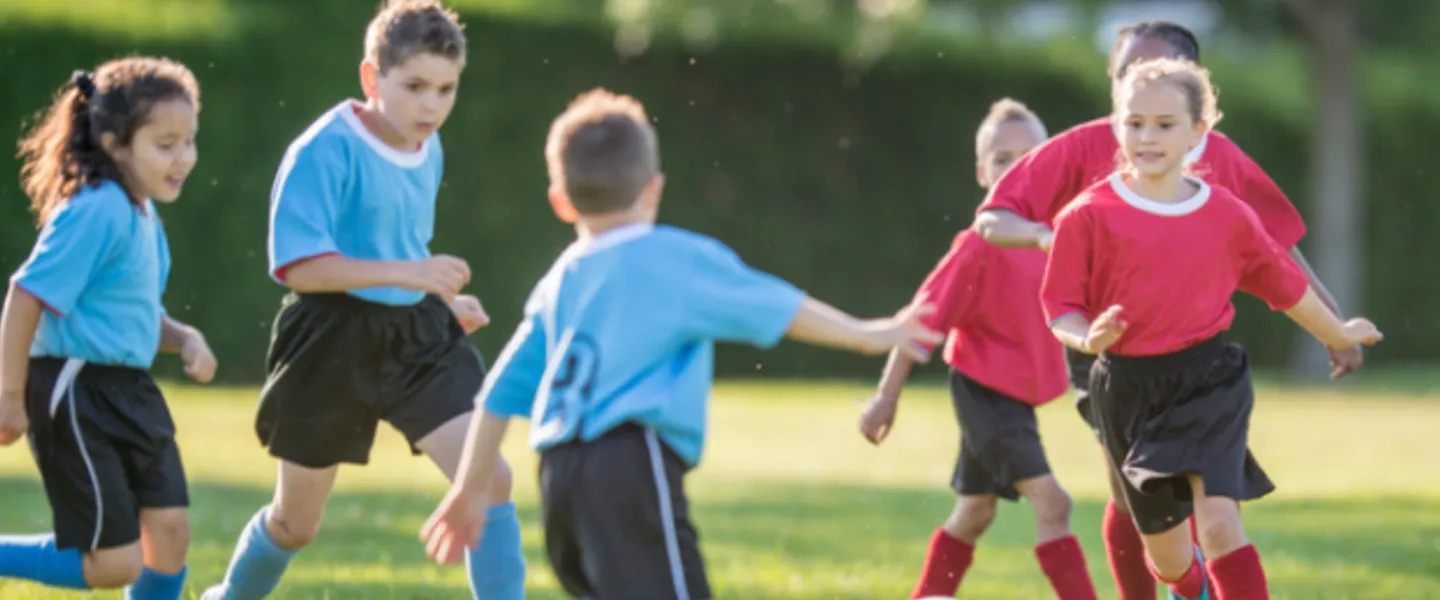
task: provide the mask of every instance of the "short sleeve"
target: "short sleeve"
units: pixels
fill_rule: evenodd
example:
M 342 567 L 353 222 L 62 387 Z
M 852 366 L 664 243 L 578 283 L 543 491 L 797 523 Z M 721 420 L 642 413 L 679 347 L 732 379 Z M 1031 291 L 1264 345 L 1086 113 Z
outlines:
M 1056 221 L 1055 236 L 1048 257 L 1040 294 L 1047 322 L 1051 323 L 1068 314 L 1078 313 L 1088 319 L 1093 318 L 1092 309 L 1088 304 L 1089 286 L 1094 259 L 1093 237 L 1094 217 L 1087 211 L 1082 209 L 1064 211 Z
M 1281 311 L 1290 309 L 1300 302 L 1309 287 L 1308 278 L 1283 247 L 1267 233 L 1256 214 L 1248 207 L 1241 205 L 1243 216 L 1235 244 L 1237 248 L 1237 260 L 1240 270 L 1239 289 L 1266 302 L 1272 310 Z
M 284 283 L 286 268 L 307 259 L 338 252 L 334 231 L 339 200 L 344 188 L 346 168 L 342 154 L 328 138 L 318 137 L 303 145 L 293 146 L 282 163 L 272 189 L 269 240 L 269 274 L 277 281 Z
M 127 200 L 105 196 L 94 196 L 68 200 L 54 211 L 42 229 L 30 256 L 12 277 L 11 282 L 38 298 L 51 311 L 61 315 L 71 312 L 98 265 L 104 260 L 114 242 L 118 209 L 131 209 Z
M 923 321 L 930 329 L 943 332 L 962 326 L 972 318 L 981 281 L 988 259 L 986 252 L 990 247 L 982 240 L 967 231 L 956 237 L 950 249 L 935 266 L 922 284 L 914 300 L 930 303 L 935 307 L 935 312 Z
M 701 337 L 768 348 L 778 343 L 793 322 L 807 294 L 784 280 L 749 267 L 731 250 L 718 242 L 708 240 L 698 244 L 690 261 L 683 262 L 684 271 L 671 279 L 683 286 L 685 330 Z
M 477 404 L 494 414 L 510 417 L 526 417 L 531 414 L 538 391 L 545 374 L 547 347 L 544 323 L 537 311 L 527 311 L 526 317 L 520 324 L 500 354 L 477 399 Z
M 1027 220 L 1048 225 L 1068 202 L 1083 192 L 1089 182 L 1085 181 L 1086 164 L 1082 155 L 1090 131 L 1083 129 L 1071 129 L 1049 140 L 1022 156 L 995 184 L 977 210 L 977 214 L 993 210 L 1010 211 Z
M 1211 139 L 1221 141 L 1228 171 L 1236 180 L 1220 183 L 1235 193 L 1254 210 L 1265 230 L 1285 250 L 1293 248 L 1306 233 L 1306 226 L 1295 206 L 1268 174 L 1250 157 L 1230 139 L 1218 133 L 1213 133 Z

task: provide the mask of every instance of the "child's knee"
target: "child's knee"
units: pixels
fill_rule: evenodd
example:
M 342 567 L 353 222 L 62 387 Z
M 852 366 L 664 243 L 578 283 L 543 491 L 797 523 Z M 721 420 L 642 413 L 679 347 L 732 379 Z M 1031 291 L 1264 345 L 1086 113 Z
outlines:
M 1028 498 L 1034 509 L 1037 521 L 1041 523 L 1062 526 L 1068 524 L 1073 510 L 1073 502 L 1071 496 L 1061 488 L 1056 486 L 1047 489 Z
M 159 544 L 168 549 L 173 549 L 182 553 L 186 551 L 190 542 L 191 532 L 187 511 L 183 509 L 165 509 L 142 512 L 142 528 L 147 538 L 151 540 L 151 544 Z
M 125 546 L 95 550 L 86 555 L 83 565 L 84 577 L 87 585 L 94 589 L 115 589 L 127 587 L 138 579 L 144 566 L 141 544 L 137 541 Z
M 312 521 L 308 519 L 296 519 L 272 507 L 268 514 L 266 526 L 267 532 L 274 543 L 281 548 L 288 551 L 298 550 L 312 543 L 318 534 L 320 523 L 318 519 Z
M 983 534 L 995 520 L 997 512 L 997 498 L 991 494 L 982 496 L 962 496 L 958 499 L 952 512 L 944 526 L 945 530 L 952 536 L 963 541 L 973 542 Z
M 1222 556 L 1247 544 L 1237 503 L 1229 498 L 1206 497 L 1197 505 L 1196 518 L 1196 528 L 1200 539 L 1198 541 L 1207 554 L 1216 557 Z

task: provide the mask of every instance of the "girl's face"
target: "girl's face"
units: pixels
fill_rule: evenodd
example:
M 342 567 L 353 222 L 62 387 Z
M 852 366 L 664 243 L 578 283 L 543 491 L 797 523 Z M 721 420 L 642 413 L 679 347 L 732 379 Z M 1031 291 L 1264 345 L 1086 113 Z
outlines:
M 128 146 L 118 147 L 110 133 L 104 143 L 119 167 L 128 190 L 137 197 L 148 198 L 158 202 L 169 203 L 177 199 L 184 183 L 197 161 L 195 137 L 198 131 L 198 115 L 192 103 L 186 99 L 171 99 L 155 103 L 141 126 L 135 132 Z
M 1117 127 L 1124 156 L 1139 176 L 1151 178 L 1181 173 L 1185 155 L 1199 143 L 1206 131 L 1205 124 L 1192 120 L 1186 96 L 1180 88 L 1163 80 L 1157 80 L 1126 89 L 1116 112 Z
M 1022 156 L 1041 142 L 1034 128 L 1029 122 L 1020 120 L 1003 121 L 995 127 L 994 132 L 984 153 L 980 158 L 977 167 L 977 178 L 982 188 L 988 189 L 993 186 L 1008 169 Z

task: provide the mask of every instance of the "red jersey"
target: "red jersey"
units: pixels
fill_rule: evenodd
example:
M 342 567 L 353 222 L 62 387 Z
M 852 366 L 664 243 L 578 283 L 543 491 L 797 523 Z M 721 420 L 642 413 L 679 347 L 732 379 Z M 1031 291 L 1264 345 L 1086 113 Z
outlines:
M 1120 145 L 1108 116 L 1076 126 L 1054 137 L 1029 152 L 1011 167 L 993 187 L 976 213 L 995 209 L 1011 211 L 1028 220 L 1054 226 L 1053 221 L 1063 208 L 1087 188 L 1116 172 L 1120 159 Z M 1288 251 L 1303 237 L 1307 228 L 1294 206 L 1268 175 L 1228 137 L 1212 130 L 1186 158 L 1193 171 L 1211 185 L 1227 188 L 1250 206 L 1259 217 L 1269 235 Z
M 1046 269 L 1041 294 L 1048 323 L 1076 311 L 1090 319 L 1112 305 L 1121 305 L 1128 329 L 1108 351 L 1120 356 L 1151 356 L 1177 352 L 1229 329 L 1235 313 L 1231 299 L 1237 289 L 1258 297 L 1275 310 L 1287 310 L 1299 302 L 1308 288 L 1307 278 L 1281 245 L 1266 233 L 1254 210 L 1225 189 L 1194 180 L 1201 188 L 1192 198 L 1176 203 L 1161 203 L 1141 197 L 1114 175 L 1085 191 L 1057 217 L 1054 243 Z
M 1039 290 L 1045 267 L 1045 253 L 1037 249 L 1003 249 L 988 243 L 967 228 L 956 236 L 950 249 L 926 279 L 916 296 L 936 305 L 936 312 L 925 320 L 927 327 L 950 334 L 944 352 L 945 362 L 968 377 L 1013 399 L 1032 405 L 1044 404 L 1063 394 L 1067 385 L 1063 348 L 1046 327 L 1039 301 Z

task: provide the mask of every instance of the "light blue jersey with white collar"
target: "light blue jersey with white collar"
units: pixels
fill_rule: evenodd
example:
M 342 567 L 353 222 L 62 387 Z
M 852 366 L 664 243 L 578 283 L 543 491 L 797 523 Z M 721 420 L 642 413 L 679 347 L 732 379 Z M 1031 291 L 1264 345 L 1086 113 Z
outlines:
M 382 142 L 359 121 L 354 102 L 347 100 L 324 114 L 289 146 L 271 190 L 268 249 L 269 275 L 283 284 L 287 268 L 306 259 L 333 254 L 361 260 L 417 261 L 431 257 L 429 245 L 434 233 L 436 200 L 443 175 L 443 152 L 438 134 L 433 134 L 413 152 L 400 151 Z M 425 296 L 425 292 L 394 287 L 349 290 L 349 294 L 371 302 L 397 306 L 415 305 Z
M 806 295 L 792 284 L 746 266 L 733 251 L 718 241 L 677 228 L 644 224 L 617 228 L 569 247 L 534 289 L 526 305 L 525 318 L 496 363 L 478 400 L 488 412 L 507 416 L 528 416 L 531 420 L 531 446 L 540 451 L 573 440 L 589 441 L 627 422 L 649 427 L 690 466 L 700 462 L 706 434 L 708 400 L 713 377 L 715 340 L 770 347 L 778 343 L 794 319 Z
M 61 204 L 48 216 L 29 258 L 11 277 L 12 283 L 39 299 L 45 306 L 29 355 L 79 359 L 92 363 L 149 369 L 158 351 L 164 310 L 162 300 L 170 268 L 171 259 L 164 228 L 151 201 L 137 206 L 119 184 L 108 180 L 83 189 Z

